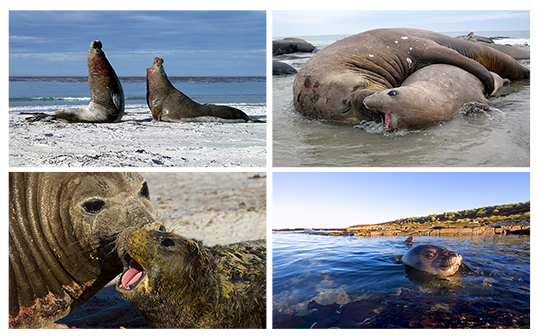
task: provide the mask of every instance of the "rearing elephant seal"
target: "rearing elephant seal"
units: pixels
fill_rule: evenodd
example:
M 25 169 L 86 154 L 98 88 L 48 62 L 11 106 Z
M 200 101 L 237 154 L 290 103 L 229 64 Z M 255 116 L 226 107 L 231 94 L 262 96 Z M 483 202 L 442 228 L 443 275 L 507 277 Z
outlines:
M 42 113 L 38 113 L 33 117 L 25 118 L 30 122 L 41 120 L 58 120 L 66 122 L 105 123 L 119 122 L 123 116 L 125 104 L 122 86 L 114 70 L 108 61 L 102 49 L 102 43 L 97 40 L 92 42 L 87 58 L 88 70 L 88 80 L 91 97 L 89 105 L 84 108 L 67 108 L 57 111 L 52 115 Z
M 9 173 L 9 328 L 40 328 L 51 324 L 79 307 L 122 271 L 122 263 L 116 249 L 116 242 L 120 243 L 133 229 L 141 227 L 161 228 L 150 201 L 147 184 L 138 173 Z
M 488 96 L 494 89 L 494 79 L 489 71 L 511 80 L 529 78 L 531 71 L 509 56 L 497 50 L 478 44 L 424 30 L 400 28 L 401 29 L 378 29 L 365 32 L 342 39 L 326 47 L 307 61 L 296 75 L 293 86 L 293 102 L 296 110 L 309 117 L 345 122 L 358 122 L 362 120 L 379 120 L 379 116 L 365 107 L 363 103 L 364 98 L 372 93 L 400 86 L 412 73 L 427 65 L 441 63 L 457 66 L 473 74 L 483 82 Z
M 140 229 L 130 234 L 125 255 L 125 270 L 116 288 L 120 296 L 129 301 L 140 310 L 147 324 L 153 328 L 265 328 L 266 310 L 266 257 L 265 240 L 252 241 L 222 246 L 205 247 L 201 242 L 170 233 Z
M 232 107 L 208 104 L 200 104 L 194 101 L 173 86 L 166 74 L 163 66 L 164 60 L 155 56 L 153 66 L 147 69 L 147 88 L 146 99 L 154 120 L 174 122 L 178 121 L 206 116 L 215 117 L 226 119 L 234 119 L 257 122 L 259 121 L 251 118 L 240 110 Z
M 401 259 L 403 263 L 415 269 L 426 272 L 430 274 L 442 277 L 450 276 L 457 272 L 462 263 L 462 256 L 456 252 L 448 251 L 446 248 L 433 245 L 419 245 L 406 252 Z
M 490 103 L 485 97 L 485 89 L 483 84 L 473 75 L 458 67 L 444 64 L 435 64 L 423 68 L 410 75 L 399 87 L 376 92 L 366 97 L 363 102 L 365 107 L 382 115 L 385 129 L 392 131 L 402 128 L 419 127 L 425 127 L 441 121 L 447 121 L 464 112 L 467 107 L 471 106 L 475 103 L 486 106 Z M 491 73 L 495 80 L 495 91 L 504 85 L 505 81 L 496 74 Z

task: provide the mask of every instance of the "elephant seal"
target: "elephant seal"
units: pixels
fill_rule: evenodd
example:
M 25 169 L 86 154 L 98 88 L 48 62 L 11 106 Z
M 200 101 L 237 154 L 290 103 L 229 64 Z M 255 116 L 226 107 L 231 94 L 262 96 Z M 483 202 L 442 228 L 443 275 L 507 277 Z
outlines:
M 401 259 L 401 262 L 413 268 L 436 276 L 447 277 L 456 273 L 462 264 L 462 256 L 456 252 L 448 251 L 446 248 L 433 245 L 420 245 L 413 248 L 404 254 Z
M 89 50 L 87 59 L 88 69 L 88 80 L 91 97 L 89 105 L 84 108 L 67 108 L 57 111 L 51 115 L 44 113 L 27 113 L 35 116 L 26 118 L 27 122 L 57 120 L 67 122 L 96 123 L 112 123 L 120 121 L 124 113 L 125 103 L 123 90 L 120 81 L 111 65 L 108 61 L 102 49 L 102 43 L 97 40 L 92 42 Z
M 154 120 L 176 122 L 206 116 L 227 119 L 233 119 L 256 122 L 261 122 L 258 120 L 252 119 L 240 110 L 232 107 L 208 104 L 200 104 L 194 101 L 173 86 L 166 74 L 163 66 L 164 60 L 155 56 L 153 66 L 147 69 L 147 86 L 146 99 Z
M 310 43 L 303 39 L 290 37 L 282 39 L 272 41 L 273 55 L 274 56 L 299 52 L 311 52 L 315 50 L 315 47 Z
M 148 185 L 138 173 L 25 173 L 9 173 L 9 328 L 39 328 L 48 326 L 78 308 L 122 271 L 123 266 L 116 247 L 133 228 L 145 227 L 157 229 L 161 227 L 149 199 Z
M 382 115 L 385 129 L 391 131 L 403 128 L 415 128 L 428 126 L 438 122 L 450 120 L 476 103 L 486 106 L 490 103 L 485 97 L 485 88 L 480 80 L 468 72 L 456 66 L 443 64 L 434 64 L 423 68 L 410 75 L 399 87 L 376 92 L 366 97 L 363 102 L 365 107 Z M 496 74 L 491 73 L 495 80 L 495 92 L 506 82 Z
M 125 269 L 116 286 L 119 295 L 130 302 L 139 309 L 148 325 L 153 328 L 264 328 L 266 316 L 266 257 L 265 240 L 252 241 L 222 246 L 206 247 L 199 241 L 186 238 L 172 233 L 140 229 L 129 235 L 124 259 Z
M 457 38 L 476 43 L 479 43 L 491 48 L 495 49 L 507 54 L 515 59 L 530 59 L 530 49 L 525 49 L 509 45 L 499 44 L 495 43 L 493 39 L 487 37 L 477 36 L 472 32 L 465 36 L 458 36 Z
M 379 116 L 364 106 L 363 99 L 372 93 L 400 86 L 409 75 L 427 65 L 441 63 L 457 66 L 473 74 L 483 82 L 488 96 L 494 89 L 494 79 L 490 71 L 510 80 L 529 78 L 530 70 L 502 52 L 474 43 L 423 30 L 401 28 L 399 29 L 376 29 L 344 38 L 326 47 L 307 61 L 296 75 L 293 86 L 293 103 L 296 110 L 308 117 L 352 123 L 356 123 L 365 120 L 381 121 Z
M 297 73 L 297 70 L 292 66 L 286 63 L 278 61 L 273 60 L 272 63 L 272 74 L 275 75 L 284 75 L 293 74 Z

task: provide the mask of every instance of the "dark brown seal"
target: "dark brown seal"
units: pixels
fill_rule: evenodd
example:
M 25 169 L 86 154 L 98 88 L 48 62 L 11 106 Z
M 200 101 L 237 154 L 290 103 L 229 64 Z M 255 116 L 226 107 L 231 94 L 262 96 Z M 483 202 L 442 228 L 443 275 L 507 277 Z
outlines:
M 57 111 L 51 115 L 43 113 L 38 113 L 31 117 L 25 118 L 29 122 L 41 120 L 45 121 L 52 120 L 57 120 L 65 122 L 104 123 L 110 123 L 119 122 L 123 116 L 125 104 L 122 86 L 114 70 L 102 50 L 102 43 L 97 40 L 92 42 L 88 55 L 87 61 L 89 74 L 88 79 L 91 98 L 89 105 L 84 108 L 67 108 Z
M 307 116 L 343 122 L 358 122 L 362 120 L 379 120 L 378 115 L 367 109 L 363 104 L 363 99 L 372 93 L 400 86 L 407 77 L 424 66 L 441 63 L 457 66 L 473 74 L 483 82 L 488 96 L 494 89 L 494 79 L 490 71 L 510 80 L 529 78 L 530 70 L 502 52 L 474 43 L 423 30 L 402 28 L 400 29 L 378 29 L 365 32 L 342 39 L 325 48 L 308 60 L 296 76 L 293 86 L 293 102 L 296 110 Z
M 222 246 L 205 247 L 200 241 L 190 239 L 171 233 L 139 229 L 129 236 L 125 256 L 126 267 L 116 288 L 120 296 L 129 301 L 140 310 L 149 327 L 156 328 L 265 328 L 266 312 L 266 259 L 265 240 L 252 241 Z
M 446 248 L 434 245 L 419 245 L 406 252 L 402 257 L 401 262 L 415 269 L 434 275 L 442 277 L 450 276 L 457 272 L 462 264 L 462 256 L 455 252 L 447 250 Z
M 163 67 L 164 60 L 157 57 L 154 60 L 153 66 L 147 69 L 147 88 L 146 99 L 154 120 L 174 122 L 202 117 L 206 116 L 227 119 L 232 119 L 257 122 L 258 120 L 252 119 L 239 109 L 227 106 L 214 105 L 210 104 L 200 104 L 194 101 L 173 86 L 166 74 Z
M 429 126 L 438 122 L 450 120 L 459 114 L 467 112 L 467 109 L 478 106 L 487 107 L 489 103 L 485 96 L 485 88 L 481 81 L 473 75 L 459 67 L 443 64 L 435 64 L 423 68 L 410 75 L 399 87 L 376 92 L 366 97 L 363 102 L 365 107 L 382 115 L 384 128 L 390 131 L 402 128 L 413 128 Z M 504 81 L 497 74 L 492 73 L 495 79 L 496 90 L 504 85 Z
M 149 199 L 148 185 L 138 173 L 9 173 L 9 328 L 40 328 L 51 324 L 79 307 L 122 271 L 122 263 L 116 249 L 116 242 L 126 238 L 129 229 L 143 227 L 160 228 L 159 223 Z
M 273 55 L 274 56 L 299 52 L 312 52 L 316 49 L 312 44 L 300 38 L 294 38 L 290 37 L 282 39 L 272 41 Z

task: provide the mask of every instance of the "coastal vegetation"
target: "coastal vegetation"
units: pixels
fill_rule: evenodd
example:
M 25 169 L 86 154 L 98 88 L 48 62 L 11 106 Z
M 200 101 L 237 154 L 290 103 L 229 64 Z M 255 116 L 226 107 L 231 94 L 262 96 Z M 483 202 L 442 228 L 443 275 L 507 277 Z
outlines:
M 530 201 L 518 203 L 490 206 L 473 209 L 414 217 L 403 218 L 387 222 L 375 224 L 361 224 L 339 229 L 306 228 L 296 229 L 276 229 L 273 231 L 302 231 L 313 234 L 334 235 L 372 236 L 389 235 L 476 235 L 499 234 L 530 234 Z

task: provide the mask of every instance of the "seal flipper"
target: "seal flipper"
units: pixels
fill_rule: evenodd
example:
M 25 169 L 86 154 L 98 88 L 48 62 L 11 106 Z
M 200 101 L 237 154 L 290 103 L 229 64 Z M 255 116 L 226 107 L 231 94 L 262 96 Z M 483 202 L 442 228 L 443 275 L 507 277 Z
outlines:
M 476 76 L 484 84 L 486 92 L 485 96 L 487 97 L 495 92 L 495 79 L 491 72 L 485 67 L 477 61 L 458 52 L 457 50 L 431 42 L 436 47 L 428 48 L 423 52 L 423 59 L 427 60 L 431 64 L 448 64 L 456 66 Z

